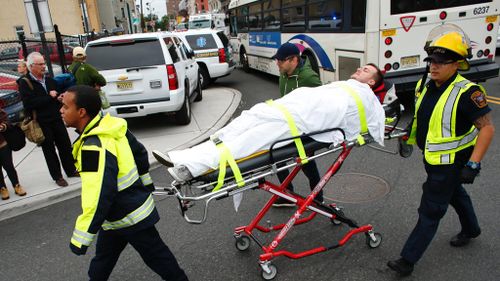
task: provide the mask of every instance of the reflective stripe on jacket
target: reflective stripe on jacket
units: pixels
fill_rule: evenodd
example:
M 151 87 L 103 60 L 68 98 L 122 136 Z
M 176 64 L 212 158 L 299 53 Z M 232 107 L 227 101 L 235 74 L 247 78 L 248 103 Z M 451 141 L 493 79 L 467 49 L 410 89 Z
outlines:
M 82 182 L 81 202 L 83 212 L 77 219 L 71 242 L 75 247 L 89 246 L 100 229 L 131 233 L 154 225 L 159 219 L 150 190 L 145 187 L 140 177 L 135 163 L 133 154 L 126 136 L 127 126 L 126 121 L 120 118 L 112 117 L 108 114 L 102 118 L 99 114 L 88 124 L 83 132 L 73 145 L 73 155 L 76 160 L 76 166 L 80 174 Z
M 443 93 L 436 104 L 431 114 L 424 152 L 425 160 L 432 165 L 445 165 L 454 163 L 456 152 L 460 151 L 475 144 L 477 137 L 478 131 L 473 125 L 468 132 L 463 135 L 456 136 L 456 121 L 458 102 L 462 94 L 468 90 L 472 86 L 478 85 L 471 82 L 458 74 L 454 81 L 448 87 Z M 408 144 L 416 144 L 417 120 L 417 114 L 421 103 L 427 91 L 427 87 L 424 87 L 422 93 L 416 93 L 416 100 L 415 113 L 411 132 Z M 416 89 L 418 89 L 422 81 L 418 81 Z

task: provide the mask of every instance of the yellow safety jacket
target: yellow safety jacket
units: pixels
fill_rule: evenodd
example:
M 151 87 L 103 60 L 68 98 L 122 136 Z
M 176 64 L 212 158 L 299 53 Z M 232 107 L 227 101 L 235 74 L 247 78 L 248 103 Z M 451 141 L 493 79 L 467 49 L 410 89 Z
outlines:
M 81 175 L 82 186 L 81 199 L 83 213 L 77 218 L 75 228 L 71 240 L 71 244 L 79 248 L 90 245 L 100 229 L 128 233 L 144 229 L 153 226 L 159 219 L 151 193 L 144 185 L 140 177 L 135 163 L 133 154 L 126 136 L 127 128 L 126 121 L 120 118 L 112 117 L 109 114 L 103 117 L 97 115 L 86 127 L 83 132 L 73 145 L 73 155 L 76 161 L 76 166 Z
M 426 138 L 424 153 L 425 160 L 432 165 L 445 165 L 454 163 L 456 153 L 468 147 L 475 145 L 477 137 L 478 131 L 476 127 L 472 126 L 468 132 L 462 135 L 456 136 L 456 121 L 458 102 L 462 94 L 468 90 L 472 86 L 478 86 L 484 91 L 481 86 L 471 82 L 458 74 L 454 80 L 443 93 L 436 104 L 430 117 L 429 128 Z M 414 118 L 408 144 L 416 144 L 417 122 L 417 114 L 421 103 L 427 91 L 425 86 L 421 94 L 416 92 L 416 102 Z M 417 83 L 416 89 L 418 89 L 422 80 Z

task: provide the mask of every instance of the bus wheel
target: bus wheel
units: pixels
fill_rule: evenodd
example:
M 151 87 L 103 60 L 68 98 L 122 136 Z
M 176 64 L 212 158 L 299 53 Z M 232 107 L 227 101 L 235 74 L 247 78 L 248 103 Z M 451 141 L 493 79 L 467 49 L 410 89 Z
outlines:
M 245 50 L 243 48 L 240 53 L 240 64 L 241 64 L 244 71 L 248 73 L 250 72 L 249 62 L 248 61 L 248 57 Z
M 313 54 L 309 52 L 306 52 L 304 55 L 307 59 L 308 60 L 313 71 L 317 73 L 319 76 L 319 66 L 317 61 Z

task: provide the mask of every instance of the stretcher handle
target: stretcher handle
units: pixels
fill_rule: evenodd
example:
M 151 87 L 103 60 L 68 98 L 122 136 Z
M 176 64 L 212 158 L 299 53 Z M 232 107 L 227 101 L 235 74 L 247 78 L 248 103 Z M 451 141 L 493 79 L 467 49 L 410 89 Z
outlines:
M 277 140 L 271 144 L 269 151 L 271 163 L 274 163 L 274 155 L 273 157 L 274 146 L 279 143 L 292 140 L 299 138 L 306 137 L 323 133 L 334 131 L 339 131 L 342 133 L 344 141 L 346 139 L 345 132 L 340 128 L 328 128 L 330 129 L 319 130 L 321 131 L 316 131 L 305 134 L 303 134 L 299 136 L 291 137 Z

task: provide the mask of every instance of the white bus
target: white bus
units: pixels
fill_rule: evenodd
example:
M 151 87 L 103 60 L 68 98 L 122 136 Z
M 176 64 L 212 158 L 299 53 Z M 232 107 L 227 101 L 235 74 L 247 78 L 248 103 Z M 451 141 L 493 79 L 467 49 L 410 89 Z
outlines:
M 395 85 L 398 93 L 413 91 L 416 83 L 421 77 L 426 65 L 423 60 L 426 56 L 424 48 L 426 38 L 431 28 L 444 23 L 452 23 L 461 27 L 469 36 L 472 42 L 473 57 L 470 61 L 471 69 L 463 74 L 471 80 L 480 81 L 499 76 L 499 66 L 494 61 L 497 33 L 499 26 L 500 0 L 441 0 L 437 1 L 395 0 L 233 0 L 229 3 L 231 44 L 236 57 L 245 70 L 254 69 L 278 75 L 278 68 L 271 58 L 282 43 L 289 42 L 297 44 L 301 50 L 303 57 L 307 57 L 313 69 L 319 73 L 323 83 L 346 79 L 361 65 L 371 62 L 376 64 L 386 71 L 386 78 Z

